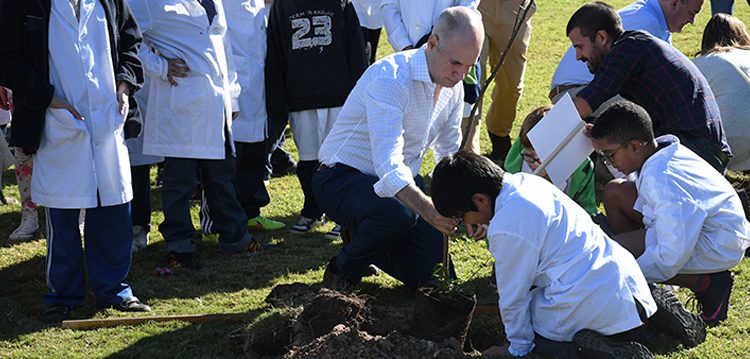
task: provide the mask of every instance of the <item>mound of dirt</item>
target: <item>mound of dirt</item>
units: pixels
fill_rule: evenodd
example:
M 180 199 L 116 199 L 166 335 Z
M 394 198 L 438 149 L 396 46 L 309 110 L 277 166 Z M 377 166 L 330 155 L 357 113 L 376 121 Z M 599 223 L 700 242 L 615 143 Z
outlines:
M 296 283 L 278 285 L 274 287 L 265 299 L 265 302 L 277 308 L 286 307 L 298 307 L 306 304 L 315 296 L 319 289 L 318 287 L 303 283 L 295 282 Z
M 368 359 L 392 359 L 433 358 L 443 359 L 460 358 L 469 358 L 460 348 L 447 346 L 433 342 L 402 335 L 395 331 L 385 336 L 374 336 L 343 325 L 336 325 L 329 334 L 318 338 L 304 346 L 295 348 L 289 351 L 283 358 L 288 359 L 310 359 L 314 358 L 345 359 L 355 358 Z
M 303 312 L 298 316 L 295 328 L 295 336 L 293 341 L 295 345 L 300 345 L 330 332 L 336 325 L 343 324 L 354 329 L 358 329 L 362 323 L 366 322 L 369 316 L 369 310 L 367 306 L 368 297 L 353 293 L 347 294 L 332 290 L 323 288 L 318 293 L 304 308 Z
M 292 325 L 302 310 L 299 308 L 285 308 L 281 309 L 275 309 L 263 314 L 259 317 L 249 326 L 246 346 L 249 346 L 254 352 L 264 355 L 278 355 L 283 354 L 291 343 L 292 337 Z

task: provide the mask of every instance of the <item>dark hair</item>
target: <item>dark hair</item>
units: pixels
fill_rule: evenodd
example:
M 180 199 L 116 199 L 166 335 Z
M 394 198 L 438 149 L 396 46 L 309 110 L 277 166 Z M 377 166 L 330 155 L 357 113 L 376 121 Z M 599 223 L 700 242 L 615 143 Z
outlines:
M 704 30 L 701 47 L 699 55 L 703 55 L 714 52 L 726 51 L 732 48 L 740 48 L 750 50 L 750 37 L 747 32 L 747 28 L 743 22 L 737 18 L 731 15 L 720 13 L 711 17 Z
M 504 172 L 499 166 L 487 158 L 470 152 L 462 151 L 445 158 L 438 163 L 434 170 L 431 188 L 433 204 L 440 214 L 447 217 L 462 217 L 466 212 L 478 210 L 471 198 L 476 193 L 486 194 L 493 202 L 501 191 Z
M 519 138 L 523 147 L 528 148 L 533 147 L 530 141 L 527 136 L 529 131 L 540 122 L 543 117 L 551 110 L 553 106 L 549 104 L 538 108 L 529 113 L 523 121 L 520 129 Z
M 608 142 L 613 144 L 624 145 L 635 140 L 645 142 L 651 142 L 654 138 L 652 124 L 649 114 L 641 106 L 629 101 L 619 101 L 602 113 L 596 120 L 591 131 L 591 137 L 595 139 L 604 139 Z
M 569 36 L 573 29 L 579 28 L 582 35 L 594 41 L 597 33 L 602 30 L 606 32 L 612 41 L 616 39 L 624 32 L 621 19 L 616 10 L 611 6 L 603 2 L 598 1 L 585 4 L 572 15 L 566 27 L 566 36 Z

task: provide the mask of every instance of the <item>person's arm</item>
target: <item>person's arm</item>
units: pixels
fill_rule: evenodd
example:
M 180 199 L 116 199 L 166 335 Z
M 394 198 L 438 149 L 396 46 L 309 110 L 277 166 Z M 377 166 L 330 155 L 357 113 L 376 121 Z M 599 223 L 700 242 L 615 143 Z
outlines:
M 422 218 L 439 231 L 445 234 L 451 234 L 455 232 L 457 224 L 456 220 L 452 218 L 442 216 L 435 208 L 431 199 L 426 195 L 413 183 L 400 190 L 395 196 L 408 207 L 417 213 Z
M 646 247 L 643 254 L 636 259 L 648 282 L 662 282 L 675 276 L 690 258 L 700 236 L 707 214 L 683 192 L 669 178 L 661 177 L 657 186 L 649 186 L 645 189 L 641 185 L 639 196 L 645 196 L 638 201 L 643 200 L 652 208 L 648 211 L 644 210 L 644 223 L 646 227 L 644 242 L 655 244 Z
M 46 28 L 42 18 L 37 18 L 25 15 L 20 7 L 23 2 L 19 0 L 2 0 L 0 4 L 0 34 L 4 35 L 0 52 L 0 85 L 12 89 L 15 103 L 37 111 L 42 111 L 48 108 L 53 98 L 54 88 L 50 83 L 48 78 L 41 76 L 32 66 L 24 55 L 24 46 L 35 46 L 39 44 L 24 44 L 24 35 L 25 31 L 39 31 L 39 36 L 46 36 L 40 33 Z
M 619 93 L 622 88 L 632 75 L 643 67 L 641 58 L 645 49 L 638 46 L 635 39 L 626 39 L 618 42 L 604 58 L 598 68 L 593 80 L 574 97 L 573 100 L 581 118 L 587 117 L 603 103 Z
M 346 43 L 347 63 L 351 82 L 348 89 L 353 89 L 357 81 L 368 66 L 369 62 L 365 52 L 365 44 L 357 15 L 353 5 L 349 1 L 344 10 Z M 371 50 L 376 52 L 376 49 Z
M 283 49 L 283 25 L 284 17 L 282 5 L 284 3 L 280 1 L 274 1 L 269 11 L 267 33 L 267 49 L 265 65 L 265 75 L 266 107 L 268 115 L 268 138 L 276 140 L 281 136 L 288 121 L 288 105 L 286 99 L 286 76 L 287 66 L 286 53 Z
M 529 354 L 534 347 L 535 334 L 531 323 L 531 301 L 532 295 L 530 291 L 533 286 L 539 260 L 541 248 L 533 241 L 518 235 L 511 233 L 496 232 L 491 225 L 489 236 L 489 248 L 495 260 L 495 268 L 499 298 L 498 303 L 507 339 L 510 343 L 508 350 L 513 356 L 523 356 Z
M 230 93 L 233 118 L 236 118 L 241 110 L 239 100 L 242 89 L 238 79 L 238 75 L 234 59 L 233 44 L 231 43 L 229 34 L 225 33 L 223 37 L 223 41 L 227 66 L 227 72 Z
M 142 40 L 142 36 L 134 17 L 126 0 L 118 0 L 116 3 L 118 7 L 117 23 L 116 30 L 120 40 L 118 46 L 118 62 L 115 69 L 115 79 L 118 83 L 124 83 L 128 85 L 130 89 L 129 95 L 138 90 L 143 84 L 144 78 L 143 67 L 138 55 Z
M 384 25 L 388 36 L 388 40 L 394 50 L 398 52 L 414 45 L 409 37 L 408 31 L 403 21 L 398 0 L 383 0 L 381 6 Z

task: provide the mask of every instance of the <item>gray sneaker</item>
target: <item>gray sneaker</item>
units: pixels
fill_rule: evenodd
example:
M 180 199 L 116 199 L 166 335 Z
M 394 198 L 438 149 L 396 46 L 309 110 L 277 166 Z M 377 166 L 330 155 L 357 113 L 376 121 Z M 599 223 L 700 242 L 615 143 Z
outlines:
M 324 219 L 322 217 L 317 219 L 310 218 L 303 216 L 301 216 L 297 223 L 290 227 L 290 231 L 294 233 L 302 234 L 306 233 L 312 229 L 321 225 L 324 223 Z
M 136 252 L 140 250 L 145 249 L 149 242 L 149 232 L 146 227 L 138 225 L 132 226 L 133 236 L 132 251 Z

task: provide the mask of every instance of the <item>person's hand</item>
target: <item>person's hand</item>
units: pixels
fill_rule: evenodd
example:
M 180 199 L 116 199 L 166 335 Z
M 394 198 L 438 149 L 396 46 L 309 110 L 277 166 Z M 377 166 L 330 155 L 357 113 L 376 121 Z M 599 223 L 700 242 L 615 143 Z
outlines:
M 435 228 L 442 233 L 446 235 L 450 235 L 454 233 L 457 229 L 457 221 L 453 218 L 445 217 L 441 215 L 434 209 L 434 214 L 429 216 L 431 218 L 425 218 L 426 221 Z
M 237 118 L 238 117 L 240 112 L 239 111 L 236 111 L 232 112 L 232 118 L 233 120 Z
M 73 106 L 63 99 L 54 95 L 48 107 L 56 109 L 64 109 L 70 112 L 73 116 L 75 118 L 79 120 L 84 120 L 84 118 Z
M 117 98 L 119 107 L 119 111 L 120 115 L 125 116 L 129 109 L 129 101 L 130 85 L 123 81 L 119 81 L 117 88 Z
M 487 234 L 487 230 L 488 226 L 485 224 L 480 224 L 476 225 L 470 224 L 465 224 L 466 230 L 468 235 L 476 240 L 481 240 L 485 238 Z
M 13 102 L 12 93 L 11 91 L 4 87 L 0 86 L 0 109 L 6 110 L 11 112 L 14 110 L 14 106 Z
M 179 86 L 175 78 L 185 78 L 190 70 L 186 64 L 184 60 L 180 59 L 167 58 L 168 68 L 167 78 L 172 86 Z
M 514 358 L 514 356 L 508 351 L 509 343 L 501 346 L 493 346 L 489 348 L 482 352 L 482 358 L 492 359 L 501 358 Z

